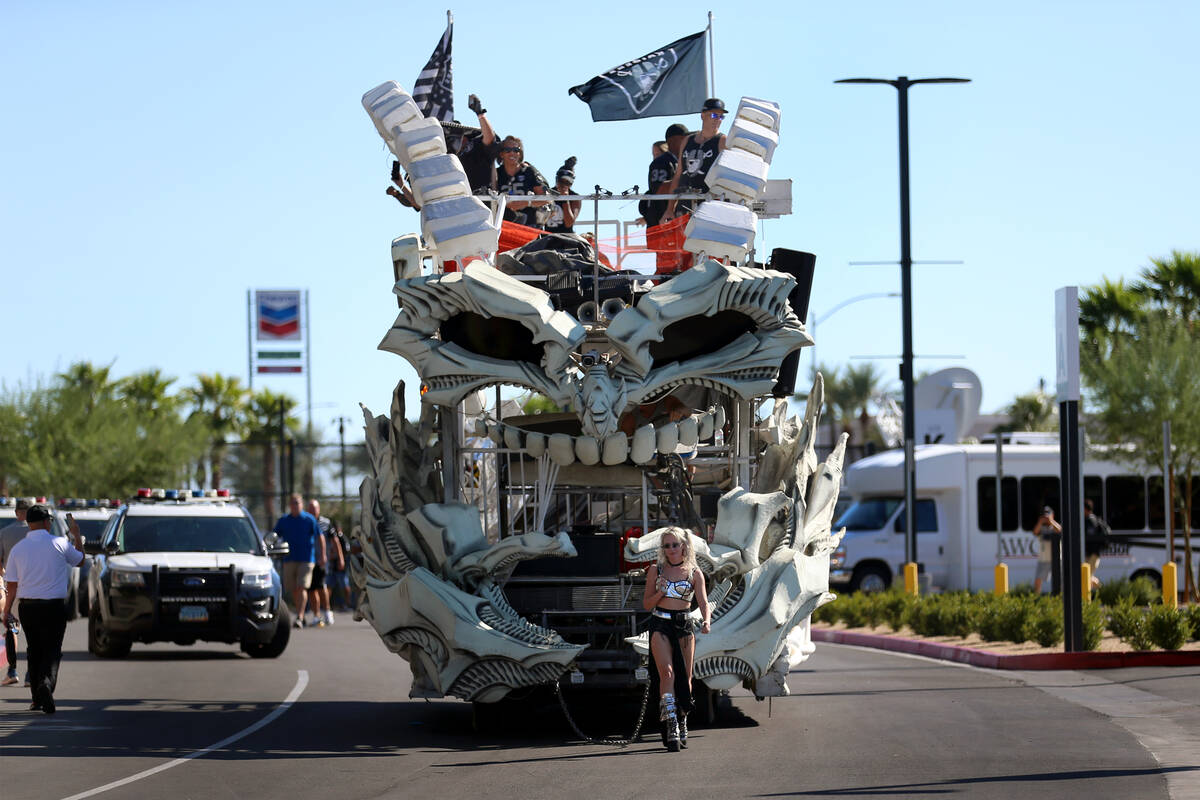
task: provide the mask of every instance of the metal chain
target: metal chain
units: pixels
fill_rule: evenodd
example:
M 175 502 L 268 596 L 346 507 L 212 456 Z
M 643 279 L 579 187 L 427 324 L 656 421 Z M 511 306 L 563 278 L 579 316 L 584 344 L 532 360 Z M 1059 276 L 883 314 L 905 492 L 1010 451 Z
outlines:
M 650 681 L 646 682 L 638 718 L 634 729 L 629 738 L 625 739 L 606 738 L 598 739 L 589 736 L 582 731 L 572 716 L 568 708 L 560 686 L 560 679 L 555 679 L 554 690 L 564 714 L 575 733 L 589 743 L 600 745 L 624 748 L 638 741 L 645 716 L 650 692 Z

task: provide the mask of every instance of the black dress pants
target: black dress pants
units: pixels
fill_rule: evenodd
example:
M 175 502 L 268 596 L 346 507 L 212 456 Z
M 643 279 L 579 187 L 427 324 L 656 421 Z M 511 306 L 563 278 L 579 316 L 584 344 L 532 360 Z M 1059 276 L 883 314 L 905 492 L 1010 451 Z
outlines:
M 58 672 L 62 654 L 62 646 L 67 620 L 65 600 L 39 600 L 21 599 L 19 603 L 19 617 L 25 634 L 28 669 L 31 693 L 34 702 L 40 702 L 39 689 L 44 686 L 52 695 L 56 686 Z

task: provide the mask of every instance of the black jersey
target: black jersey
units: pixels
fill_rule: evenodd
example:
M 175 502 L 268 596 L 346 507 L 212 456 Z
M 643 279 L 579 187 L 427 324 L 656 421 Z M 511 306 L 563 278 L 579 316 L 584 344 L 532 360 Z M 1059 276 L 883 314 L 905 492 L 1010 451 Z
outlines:
M 569 202 L 580 202 L 578 201 L 562 201 L 556 200 L 550 207 L 550 212 L 545 224 L 545 230 L 550 233 L 574 233 L 573 225 L 569 226 L 565 224 L 564 210 Z M 551 190 L 551 194 L 557 194 L 556 190 Z
M 549 188 L 548 184 L 538 170 L 527 162 L 523 162 L 515 175 L 509 175 L 503 167 L 497 168 L 497 182 L 496 189 L 499 194 L 532 194 L 535 186 L 539 185 L 545 190 Z M 506 207 L 504 219 L 532 227 L 541 227 L 537 220 L 537 213 L 540 207 L 530 206 L 515 211 Z
M 686 140 L 682 152 L 683 169 L 677 189 L 681 192 L 703 193 L 709 191 L 704 179 L 719 154 L 720 133 L 701 143 L 696 133 Z
M 678 161 L 674 154 L 668 152 L 660 155 L 651 162 L 648 172 L 648 193 L 656 193 L 661 187 L 670 182 L 674 175 Z M 647 200 L 639 207 L 648 227 L 658 225 L 666 211 L 667 201 Z
M 481 133 L 473 133 L 463 137 L 461 147 L 457 154 L 465 172 L 472 192 L 477 192 L 494 188 L 496 183 L 496 172 L 495 159 L 499 152 L 499 137 L 494 138 L 492 145 L 484 145 Z

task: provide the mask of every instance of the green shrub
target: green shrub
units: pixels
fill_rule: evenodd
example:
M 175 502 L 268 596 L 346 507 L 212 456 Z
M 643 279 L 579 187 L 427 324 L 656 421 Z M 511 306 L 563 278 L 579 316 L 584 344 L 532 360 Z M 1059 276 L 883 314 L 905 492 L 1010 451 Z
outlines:
M 1108 629 L 1135 650 L 1148 650 L 1153 647 L 1149 637 L 1145 608 L 1133 604 L 1132 598 L 1125 598 L 1109 609 L 1109 618 Z
M 884 610 L 882 602 L 883 593 L 878 592 L 863 594 L 863 609 L 862 614 L 866 625 L 872 628 L 874 628 L 882 624 L 884 617 Z
M 1105 628 L 1106 616 L 1104 608 L 1099 602 L 1094 601 L 1084 604 L 1082 609 L 1083 625 L 1083 645 L 1085 650 L 1092 651 L 1097 650 L 1102 640 Z
M 979 616 L 978 629 L 982 638 L 988 641 L 1010 641 L 1016 643 L 1021 643 L 1029 639 L 1029 624 L 1035 605 L 1036 598 L 1032 595 L 1016 595 L 1008 594 L 991 600 L 983 608 Z
M 945 634 L 965 638 L 977 630 L 980 613 L 980 606 L 975 598 L 966 593 L 956 593 L 946 596 L 941 613 L 941 627 Z
M 1028 632 L 1030 637 L 1042 647 L 1050 647 L 1063 643 L 1064 629 L 1062 606 L 1057 597 L 1046 596 L 1037 599 L 1034 604 L 1033 612 L 1029 620 Z
M 882 614 L 882 619 L 892 631 L 899 632 L 908 622 L 909 613 L 914 601 L 913 596 L 894 586 L 887 591 L 877 595 Z
M 822 623 L 833 625 L 840 619 L 840 595 L 836 599 L 817 608 L 812 615 L 812 621 Z
M 1187 607 L 1185 611 L 1192 626 L 1192 641 L 1200 641 L 1200 605 L 1194 604 Z
M 1187 642 L 1193 633 L 1193 628 L 1188 614 L 1178 609 L 1169 608 L 1161 604 L 1151 607 L 1146 617 L 1146 627 L 1149 640 L 1158 648 L 1165 650 L 1177 650 Z
M 1153 579 L 1145 576 L 1140 576 L 1132 581 L 1126 578 L 1103 582 L 1096 591 L 1096 595 L 1102 604 L 1109 606 L 1115 606 L 1125 600 L 1131 601 L 1133 605 L 1147 606 L 1157 602 L 1161 602 L 1161 589 Z
M 865 608 L 867 600 L 866 595 L 857 592 L 844 597 L 845 601 L 840 612 L 841 618 L 848 627 L 863 627 L 866 623 L 866 617 Z

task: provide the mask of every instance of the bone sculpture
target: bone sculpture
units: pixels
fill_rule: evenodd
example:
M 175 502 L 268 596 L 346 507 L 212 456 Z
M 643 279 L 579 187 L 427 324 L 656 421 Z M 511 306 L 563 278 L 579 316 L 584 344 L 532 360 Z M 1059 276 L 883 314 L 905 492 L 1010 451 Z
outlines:
M 578 555 L 566 533 L 529 532 L 488 543 L 479 507 L 445 494 L 435 462 L 444 449 L 434 436 L 435 420 L 486 387 L 505 384 L 530 388 L 578 415 L 578 434 L 526 430 L 494 416 L 476 418 L 472 432 L 497 447 L 533 459 L 547 476 L 564 467 L 627 469 L 695 448 L 726 426 L 726 403 L 753 401 L 770 393 L 786 355 L 813 341 L 787 302 L 796 280 L 785 274 L 739 263 L 752 249 L 756 219 L 752 210 L 779 138 L 779 105 L 743 98 L 728 149 L 707 177 L 716 197 L 700 205 L 686 231 L 685 248 L 697 254 L 695 266 L 642 292 L 633 304 L 601 322 L 583 322 L 555 306 L 547 292 L 493 268 L 498 212 L 488 215 L 476 198 L 463 196 L 458 159 L 446 157 L 437 122 L 423 119 L 403 89 L 389 81 L 362 98 L 380 134 L 404 164 L 426 203 L 421 224 L 437 259 L 479 256 L 459 272 L 425 275 L 407 268 L 394 286 L 401 310 L 378 347 L 406 358 L 422 379 L 424 394 L 419 422 L 406 421 L 401 383 L 386 417 L 364 413 L 371 472 L 360 488 L 362 512 L 352 535 L 362 549 L 350 558 L 350 576 L 359 591 L 358 615 L 371 623 L 387 646 L 408 661 L 414 676 L 411 695 L 493 702 L 515 689 L 556 681 L 585 649 L 520 616 L 508 601 L 503 587 L 520 560 Z M 808 616 L 828 599 L 829 556 L 841 537 L 830 532 L 847 437 L 843 436 L 825 464 L 818 463 L 814 445 L 824 388 L 818 374 L 803 419 L 787 418 L 784 400 L 754 433 L 759 456 L 752 486 L 733 486 L 719 501 L 714 542 L 691 536 L 714 610 L 712 634 L 696 637 L 695 676 L 714 690 L 743 684 L 760 696 L 787 694 L 786 671 L 812 651 L 805 639 Z M 684 387 L 701 387 L 720 400 L 677 419 L 638 424 L 630 436 L 619 428 L 622 415 Z M 662 532 L 654 531 L 626 544 L 627 561 L 647 564 L 655 559 Z M 605 357 L 584 362 L 579 354 L 599 341 Z M 702 348 L 688 346 L 697 329 L 710 336 Z M 645 634 L 628 640 L 640 652 L 647 651 Z

